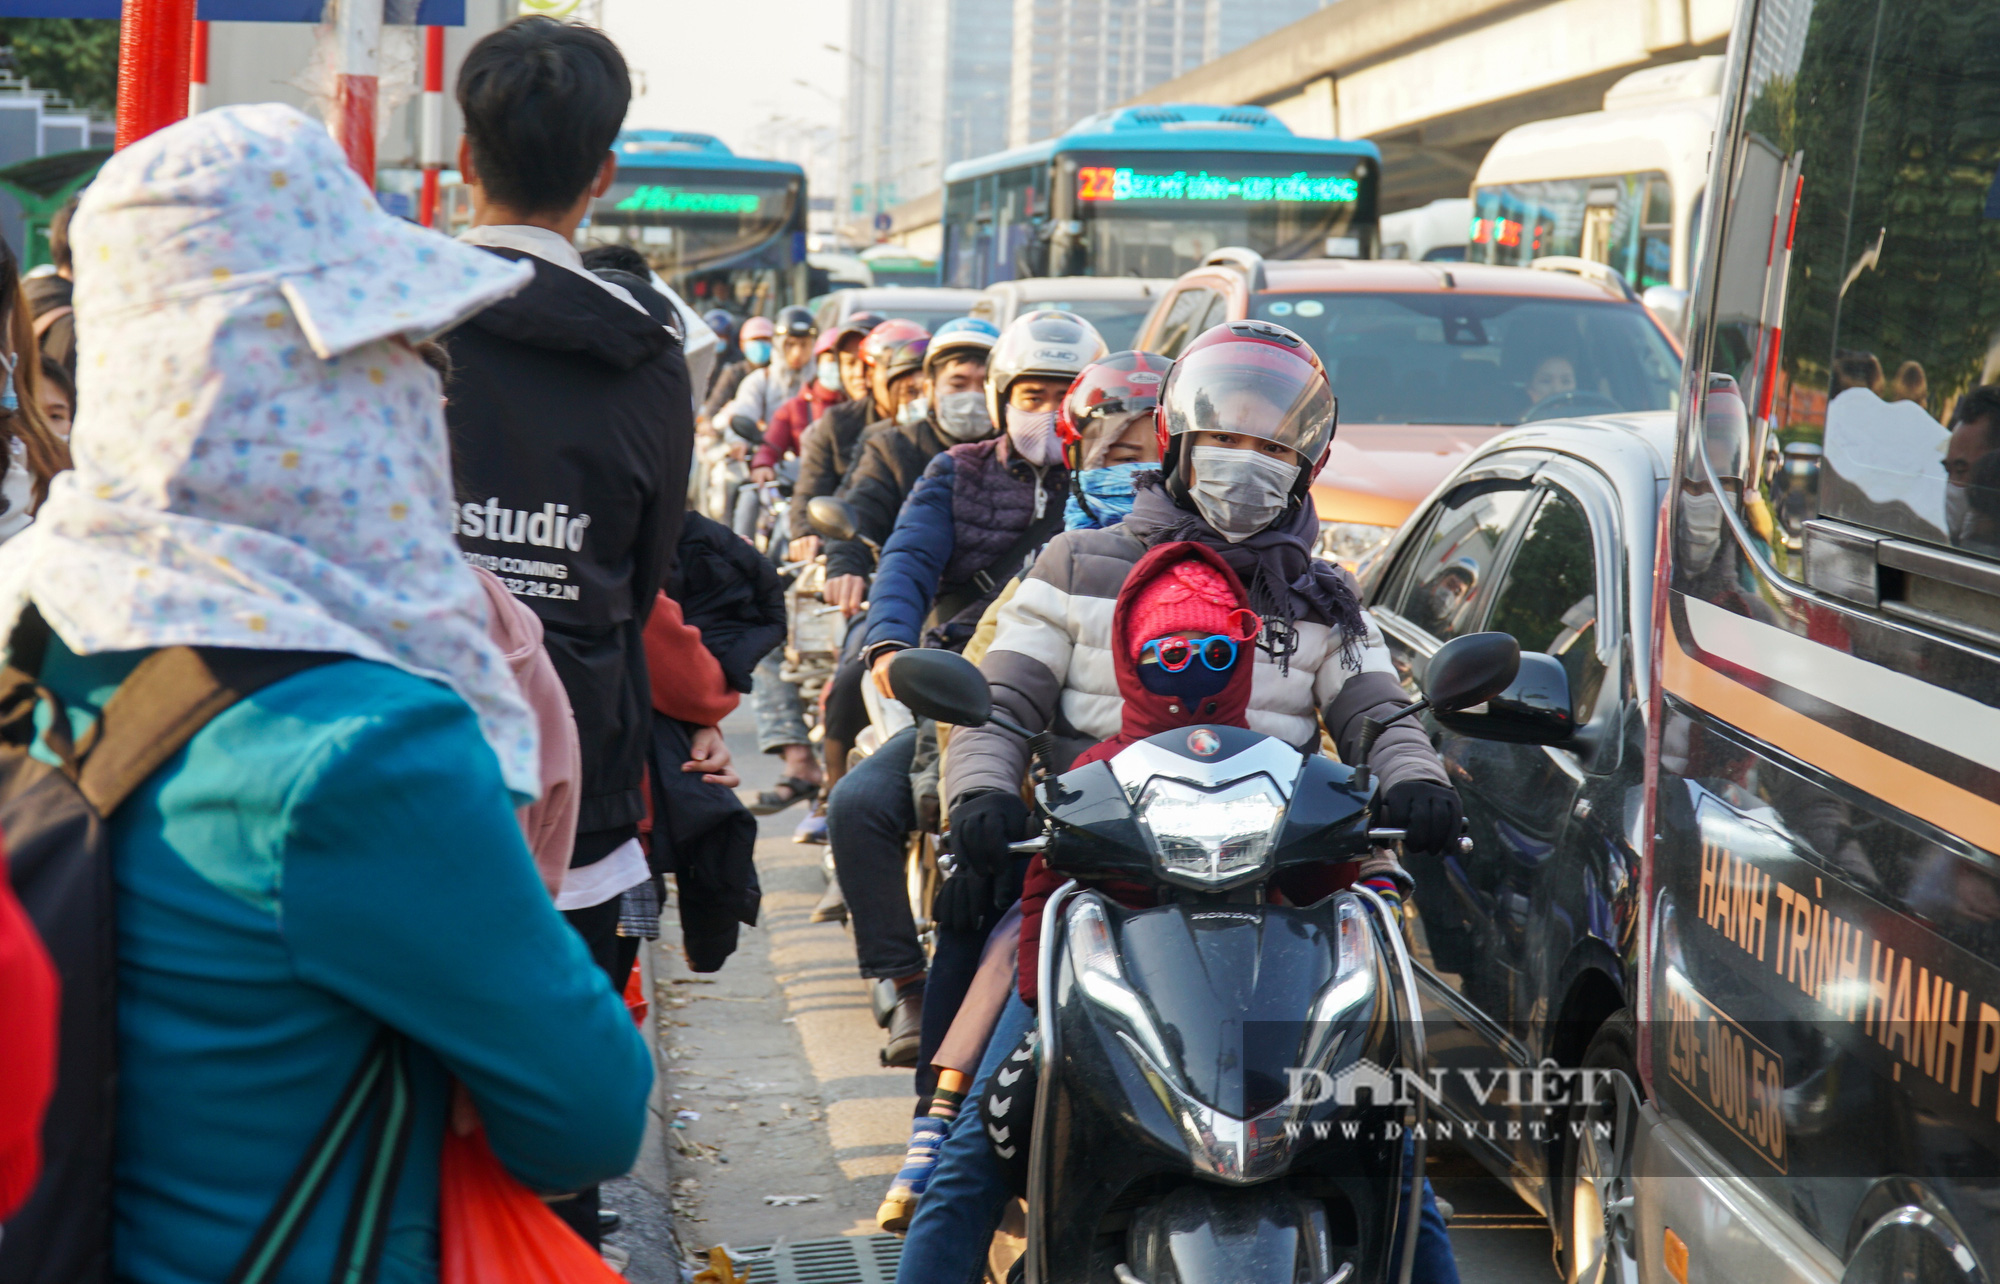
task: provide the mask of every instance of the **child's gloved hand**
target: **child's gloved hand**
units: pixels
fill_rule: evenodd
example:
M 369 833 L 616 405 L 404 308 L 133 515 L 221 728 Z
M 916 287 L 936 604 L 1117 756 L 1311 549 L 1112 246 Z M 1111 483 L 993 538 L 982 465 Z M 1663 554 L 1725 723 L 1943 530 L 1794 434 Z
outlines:
M 1377 807 L 1377 823 L 1385 827 L 1404 829 L 1406 850 L 1421 853 L 1443 853 L 1458 839 L 1462 812 L 1460 800 L 1452 787 L 1425 780 L 1406 780 L 1388 786 Z

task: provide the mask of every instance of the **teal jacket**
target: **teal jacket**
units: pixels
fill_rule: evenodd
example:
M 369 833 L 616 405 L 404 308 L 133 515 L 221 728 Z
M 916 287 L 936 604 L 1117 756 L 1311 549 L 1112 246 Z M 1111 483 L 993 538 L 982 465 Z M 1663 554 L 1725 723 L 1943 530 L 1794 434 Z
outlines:
M 380 1284 L 433 1284 L 437 1277 L 438 1161 L 452 1079 L 466 1084 L 502 1164 L 540 1192 L 571 1191 L 627 1171 L 640 1145 L 653 1073 L 646 1047 L 623 1005 L 539 883 L 497 764 L 466 704 L 446 687 L 380 664 L 349 659 L 271 685 L 215 718 L 115 812 L 111 830 L 117 883 L 120 1071 L 116 1125 L 116 1276 L 132 1284 L 212 1284 L 226 1278 L 383 1023 L 410 1040 L 416 1129 L 395 1200 Z M 76 657 L 53 640 L 41 675 L 81 732 L 145 652 Z M 355 1147 L 287 1263 L 282 1280 L 318 1284 L 328 1278 L 359 1162 Z

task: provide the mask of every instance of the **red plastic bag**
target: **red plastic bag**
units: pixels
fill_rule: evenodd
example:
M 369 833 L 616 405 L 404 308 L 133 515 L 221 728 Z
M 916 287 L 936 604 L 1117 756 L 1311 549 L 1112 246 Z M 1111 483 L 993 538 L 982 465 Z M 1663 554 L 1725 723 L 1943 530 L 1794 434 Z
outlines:
M 623 997 L 629 1013 L 637 1026 L 643 1031 L 649 1010 L 649 1005 L 640 964 L 636 959 L 633 968 L 627 979 Z
M 625 1284 L 622 1278 L 538 1197 L 505 1172 L 494 1154 L 481 1127 L 463 1136 L 447 1128 L 442 1147 L 440 1206 L 440 1284 Z

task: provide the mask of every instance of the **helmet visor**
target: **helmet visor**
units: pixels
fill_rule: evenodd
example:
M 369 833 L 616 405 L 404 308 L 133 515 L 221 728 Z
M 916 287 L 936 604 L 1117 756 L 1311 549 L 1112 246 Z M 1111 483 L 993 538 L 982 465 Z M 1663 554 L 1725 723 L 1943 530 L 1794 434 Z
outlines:
M 1090 415 L 1080 421 L 1081 434 L 1079 439 L 1081 468 L 1092 469 L 1106 466 L 1111 449 L 1127 436 L 1137 426 L 1142 434 L 1141 440 L 1150 446 L 1155 436 L 1154 409 L 1149 405 L 1143 409 L 1114 411 Z
M 1236 433 L 1271 441 L 1294 450 L 1310 468 L 1330 444 L 1335 424 L 1335 401 L 1323 374 L 1311 363 L 1274 344 L 1258 342 L 1216 343 L 1191 352 L 1175 364 L 1166 388 L 1162 408 L 1169 437 L 1200 431 Z

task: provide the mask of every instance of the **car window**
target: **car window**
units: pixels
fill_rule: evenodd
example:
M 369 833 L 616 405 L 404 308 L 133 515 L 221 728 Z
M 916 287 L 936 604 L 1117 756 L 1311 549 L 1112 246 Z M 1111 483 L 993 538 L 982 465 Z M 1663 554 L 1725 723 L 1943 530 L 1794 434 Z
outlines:
M 1150 312 L 1154 301 L 1150 296 L 1111 299 L 1069 299 L 1054 297 L 1044 300 L 1024 301 L 1024 308 L 1045 308 L 1069 311 L 1090 322 L 1104 340 L 1108 349 L 1115 352 L 1129 349 L 1140 327 Z
M 1217 293 L 1206 314 L 1193 332 L 1196 336 L 1223 323 L 1229 319 L 1229 300 L 1226 294 Z
M 1573 707 L 1580 722 L 1588 718 L 1604 679 L 1606 669 L 1598 654 L 1599 589 L 1592 536 L 1584 510 L 1573 496 L 1552 488 L 1545 492 L 1527 525 L 1496 594 L 1486 628 L 1512 634 L 1524 649 L 1556 656 L 1568 672 Z
M 1160 331 L 1152 346 L 1152 350 L 1167 357 L 1175 357 L 1186 344 L 1200 332 L 1196 326 L 1217 296 L 1211 290 L 1192 288 L 1181 292 L 1172 300 Z
M 1420 423 L 1504 425 L 1568 416 L 1669 409 L 1676 405 L 1681 361 L 1643 306 L 1638 303 L 1483 294 L 1449 290 L 1432 293 L 1264 293 L 1252 299 L 1251 315 L 1292 328 L 1312 346 L 1327 371 L 1344 423 Z
M 1473 482 L 1453 492 L 1440 504 L 1421 543 L 1412 556 L 1404 584 L 1395 590 L 1401 599 L 1394 607 L 1404 618 L 1442 641 L 1472 630 L 1488 597 L 1499 555 L 1532 490 L 1523 482 L 1486 480 Z

